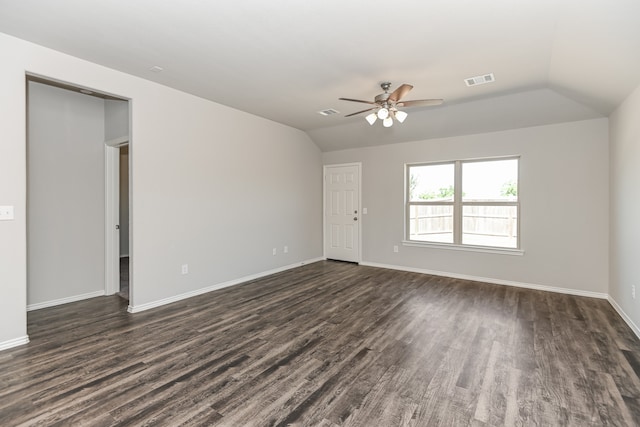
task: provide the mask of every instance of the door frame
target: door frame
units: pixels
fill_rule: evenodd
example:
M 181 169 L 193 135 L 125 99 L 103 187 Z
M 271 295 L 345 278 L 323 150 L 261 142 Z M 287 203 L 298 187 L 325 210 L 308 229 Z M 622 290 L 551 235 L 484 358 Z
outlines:
M 356 262 L 359 264 L 362 262 L 362 219 L 363 215 L 362 210 L 362 162 L 351 162 L 353 163 L 327 164 L 323 165 L 323 199 L 322 206 L 323 228 L 322 232 L 323 238 L 323 259 L 327 259 L 327 253 L 326 248 L 327 244 L 326 233 L 327 228 L 326 211 L 326 186 L 327 169 L 341 167 L 357 167 L 358 183 L 358 198 L 357 205 L 358 203 L 359 220 L 357 221 L 358 239 L 358 258 Z
M 120 219 L 120 148 L 129 145 L 129 137 L 122 137 L 113 140 L 105 141 L 105 250 L 105 295 L 112 295 L 118 292 L 120 287 L 120 233 L 119 229 Z M 132 297 L 131 274 L 129 274 L 129 296 L 130 306 Z M 129 234 L 129 243 L 131 243 L 131 225 L 130 223 Z M 131 203 L 131 192 L 129 188 L 129 203 Z
M 116 268 L 116 260 L 119 263 L 119 234 L 115 228 L 118 223 L 119 201 L 119 149 L 115 146 L 111 146 L 106 143 L 104 147 L 105 153 L 105 259 L 105 295 L 112 295 L 119 291 L 119 264 Z

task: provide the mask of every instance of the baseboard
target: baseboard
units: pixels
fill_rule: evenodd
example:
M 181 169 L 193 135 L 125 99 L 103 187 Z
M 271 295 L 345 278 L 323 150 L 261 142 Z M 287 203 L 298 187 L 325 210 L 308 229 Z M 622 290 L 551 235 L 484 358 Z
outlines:
M 640 340 L 640 329 L 633 321 L 613 298 L 613 297 L 609 296 L 608 299 L 609 302 L 616 311 L 632 330 Z
M 302 266 L 308 264 L 323 260 L 326 258 L 320 257 L 292 264 L 274 269 L 262 272 L 206 287 L 171 297 L 139 305 L 129 305 L 128 310 L 129 313 L 137 313 L 189 298 L 217 290 L 236 285 L 253 280 Z
M 609 295 L 605 293 L 600 293 L 588 291 L 584 291 L 567 288 L 563 288 L 506 280 L 467 275 L 440 271 L 423 269 L 401 266 L 364 262 L 359 263 L 366 266 L 411 272 L 440 276 L 488 283 L 500 285 L 512 286 L 522 288 L 545 291 L 572 295 L 589 297 L 603 299 L 608 299 Z
M 27 335 L 23 337 L 17 338 L 10 340 L 2 342 L 0 342 L 0 351 L 6 350 L 15 347 L 23 345 L 29 343 L 29 339 Z
M 27 311 L 31 311 L 46 308 L 64 304 L 83 300 L 105 295 L 105 291 L 103 290 L 93 292 L 79 295 L 73 296 L 45 302 L 27 305 Z

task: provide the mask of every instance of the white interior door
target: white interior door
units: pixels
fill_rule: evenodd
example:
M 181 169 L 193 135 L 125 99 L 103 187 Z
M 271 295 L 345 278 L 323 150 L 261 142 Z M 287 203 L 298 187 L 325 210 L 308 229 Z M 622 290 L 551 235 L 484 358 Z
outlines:
M 324 230 L 325 254 L 326 258 L 331 259 L 354 262 L 360 262 L 360 164 L 351 164 L 347 165 L 339 165 L 325 166 L 324 198 L 325 196 Z

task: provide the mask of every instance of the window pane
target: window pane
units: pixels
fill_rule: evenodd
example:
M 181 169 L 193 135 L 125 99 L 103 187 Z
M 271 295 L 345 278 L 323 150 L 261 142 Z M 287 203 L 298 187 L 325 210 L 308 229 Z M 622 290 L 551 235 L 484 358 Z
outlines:
M 453 243 L 453 206 L 431 205 L 410 205 L 409 223 L 410 233 L 409 240 L 423 241 L 428 242 Z
M 502 160 L 475 162 L 467 162 L 462 164 L 462 195 L 463 201 L 517 201 L 518 177 L 518 159 L 509 159 L 507 160 Z
M 409 166 L 409 185 L 410 201 L 453 201 L 454 185 L 454 164 L 440 164 L 436 165 Z
M 462 244 L 511 248 L 517 248 L 517 206 L 463 206 L 463 227 Z

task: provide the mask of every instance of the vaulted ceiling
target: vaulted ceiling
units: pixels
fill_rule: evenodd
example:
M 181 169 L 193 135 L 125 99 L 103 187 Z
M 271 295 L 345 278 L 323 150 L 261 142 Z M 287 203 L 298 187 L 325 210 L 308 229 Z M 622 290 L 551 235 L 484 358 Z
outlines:
M 640 0 L 407 0 L 399 2 L 373 0 L 273 1 L 256 0 L 208 1 L 113 0 L 98 2 L 82 0 L 0 0 L 0 31 L 36 43 L 306 131 L 323 151 L 515 128 L 607 116 L 640 82 Z M 337 100 L 341 97 L 373 100 L 382 81 L 415 86 L 405 99 L 444 98 L 443 106 L 407 109 L 407 120 L 390 128 L 368 124 L 361 115 L 347 118 L 343 115 L 364 109 L 366 105 Z M 496 82 L 468 88 L 463 79 L 493 72 Z M 341 114 L 322 116 L 317 111 L 334 108 Z M 161 72 L 150 71 L 155 66 L 163 68 Z

